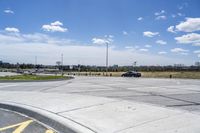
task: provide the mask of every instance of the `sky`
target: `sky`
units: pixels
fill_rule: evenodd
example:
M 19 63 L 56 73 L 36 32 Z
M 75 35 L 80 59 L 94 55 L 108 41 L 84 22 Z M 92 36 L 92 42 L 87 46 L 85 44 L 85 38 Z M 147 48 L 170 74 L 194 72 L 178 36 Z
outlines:
M 196 61 L 200 61 L 200 0 L 0 0 L 0 60 L 12 63 L 35 63 L 35 56 L 38 64 L 55 65 L 57 61 L 61 60 L 61 54 L 63 54 L 64 61 L 64 65 L 80 64 L 85 65 L 97 65 L 104 66 L 106 63 L 106 44 L 109 44 L 109 65 L 132 65 L 136 61 L 138 65 L 169 65 L 178 64 L 193 65 Z

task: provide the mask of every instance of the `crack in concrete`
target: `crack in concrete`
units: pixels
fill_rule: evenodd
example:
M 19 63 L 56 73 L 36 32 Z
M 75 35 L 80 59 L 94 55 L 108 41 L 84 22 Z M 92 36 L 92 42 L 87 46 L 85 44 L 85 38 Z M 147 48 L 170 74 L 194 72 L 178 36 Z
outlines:
M 176 107 L 189 106 L 199 106 L 200 104 L 179 104 L 177 105 L 166 105 L 166 107 Z
M 164 97 L 170 99 L 176 100 L 189 103 L 198 105 L 199 103 L 200 105 L 200 103 L 191 101 L 178 98 L 171 97 L 169 96 L 162 95 L 158 95 L 156 96 Z
M 93 105 L 85 106 L 82 107 L 69 110 L 57 112 L 56 114 L 62 114 L 62 113 L 74 111 L 84 109 L 95 107 L 96 107 L 108 104 L 113 103 L 120 102 L 124 100 L 116 100 L 118 101 L 114 101 L 103 103 Z
M 67 85 L 71 83 L 72 83 L 72 81 L 68 81 L 67 83 L 60 84 L 56 86 L 44 88 L 45 89 L 40 90 L 40 92 L 44 92 L 48 90 L 54 89 L 62 86 Z
M 148 121 L 141 123 L 131 126 L 127 127 L 128 128 L 121 129 L 117 131 L 113 132 L 114 133 L 119 133 L 119 132 L 133 128 L 144 125 L 158 121 L 172 117 L 176 117 L 175 116 L 184 114 L 185 112 L 184 113 L 180 113 L 176 115 L 163 117 L 161 118 Z

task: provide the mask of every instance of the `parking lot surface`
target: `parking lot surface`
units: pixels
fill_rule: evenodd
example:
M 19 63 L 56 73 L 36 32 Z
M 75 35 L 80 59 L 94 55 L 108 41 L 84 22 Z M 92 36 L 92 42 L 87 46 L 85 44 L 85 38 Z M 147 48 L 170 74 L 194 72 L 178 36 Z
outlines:
M 134 131 L 145 133 L 151 132 L 158 133 L 162 132 L 171 133 L 175 132 L 178 133 L 185 133 L 189 132 L 198 133 L 200 132 L 199 124 L 200 120 L 200 80 L 173 79 L 135 78 L 109 77 L 76 77 L 75 79 L 64 81 L 45 82 L 7 83 L 0 83 L 0 102 L 11 102 L 25 105 L 51 112 L 58 115 L 61 117 L 74 122 L 88 129 L 92 132 L 97 132 L 114 133 L 118 132 L 122 133 L 125 132 L 130 133 Z
M 200 80 L 195 80 L 173 79 L 157 79 L 135 78 L 122 78 L 100 77 L 76 77 L 75 79 L 67 81 L 49 82 L 45 82 L 39 83 L 35 82 L 29 83 L 0 83 L 0 91 L 20 91 L 52 93 L 72 94 L 89 95 L 101 97 L 106 97 L 118 99 L 122 99 L 130 101 L 134 101 L 148 103 L 153 104 L 159 106 L 169 107 L 186 110 L 200 112 Z
M 0 133 L 19 133 L 23 132 L 24 133 L 55 133 L 54 131 L 46 127 L 40 123 L 37 122 L 37 121 L 30 118 L 26 116 L 13 112 L 6 110 L 0 109 Z

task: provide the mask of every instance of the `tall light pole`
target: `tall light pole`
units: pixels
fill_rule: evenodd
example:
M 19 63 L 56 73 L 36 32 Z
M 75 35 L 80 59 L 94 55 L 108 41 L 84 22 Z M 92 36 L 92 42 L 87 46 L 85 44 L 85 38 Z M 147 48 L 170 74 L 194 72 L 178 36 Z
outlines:
M 37 60 L 37 56 L 35 56 L 35 72 L 36 70 Z
M 108 42 L 106 42 L 106 76 L 109 76 L 107 75 L 108 69 Z
M 63 52 L 61 55 L 61 73 L 63 76 Z
M 136 68 L 137 62 L 136 60 L 133 64 L 134 70 L 135 72 L 136 70 Z
M 61 55 L 61 65 L 63 65 L 63 52 Z

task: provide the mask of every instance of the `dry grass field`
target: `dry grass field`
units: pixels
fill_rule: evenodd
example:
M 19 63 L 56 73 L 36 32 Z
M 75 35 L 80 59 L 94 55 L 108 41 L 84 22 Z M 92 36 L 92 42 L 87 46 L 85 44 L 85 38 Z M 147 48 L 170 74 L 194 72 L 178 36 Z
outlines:
M 140 72 L 142 73 L 142 77 L 149 78 L 170 78 L 170 74 L 172 77 L 173 78 L 178 78 L 193 79 L 200 79 L 200 71 L 194 72 L 180 71 L 182 72 Z M 106 76 L 106 73 L 104 72 L 71 72 L 73 73 L 69 73 L 72 74 L 86 76 Z M 122 76 L 120 75 L 124 73 L 125 72 L 108 72 L 107 75 L 110 76 L 117 77 Z
M 200 72 L 142 72 L 142 76 L 144 77 L 157 78 L 169 78 L 170 76 L 171 74 L 172 76 L 172 78 L 181 78 L 196 79 L 200 79 Z

